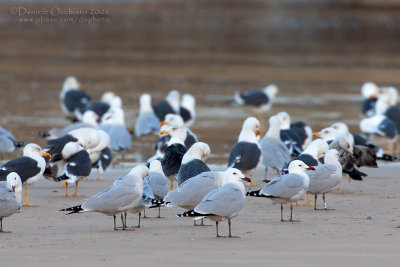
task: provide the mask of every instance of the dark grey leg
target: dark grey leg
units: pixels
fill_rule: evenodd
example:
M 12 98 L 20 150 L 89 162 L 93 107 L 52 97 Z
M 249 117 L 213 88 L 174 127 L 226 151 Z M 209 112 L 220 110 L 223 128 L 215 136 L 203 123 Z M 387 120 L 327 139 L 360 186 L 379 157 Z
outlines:
M 323 206 L 326 211 L 327 209 L 327 207 L 325 199 L 325 193 L 323 193 Z
M 216 223 L 216 228 L 217 236 L 215 237 L 220 237 L 218 231 L 218 220 Z
M 125 210 L 124 215 L 124 225 L 126 229 L 127 227 L 127 213 Z
M 158 210 L 158 218 L 161 218 L 160 213 L 160 209 L 161 207 L 159 205 Z
M 0 232 L 3 232 L 2 227 L 2 222 L 3 218 L 0 218 Z
M 293 221 L 292 217 L 293 205 L 291 202 L 290 211 L 290 221 Z
M 283 216 L 283 205 L 281 202 L 280 206 L 281 204 L 281 221 L 284 221 Z
M 139 212 L 139 217 L 138 226 L 136 227 L 140 228 L 141 212 Z
M 145 210 L 143 210 L 143 218 L 147 218 L 145 212 Z
M 232 237 L 231 232 L 231 221 L 229 218 L 228 221 L 229 233 L 228 237 Z
M 203 226 L 204 226 L 204 218 L 202 218 L 201 221 L 200 225 Z
M 116 216 L 114 213 L 113 217 L 114 221 L 114 230 L 117 230 L 116 225 Z
M 121 216 L 122 228 L 124 230 L 125 230 L 124 217 L 124 213 L 121 213 L 120 216 Z
M 316 193 L 314 197 L 315 199 L 314 206 L 314 210 L 317 210 L 316 205 L 317 207 L 317 195 Z

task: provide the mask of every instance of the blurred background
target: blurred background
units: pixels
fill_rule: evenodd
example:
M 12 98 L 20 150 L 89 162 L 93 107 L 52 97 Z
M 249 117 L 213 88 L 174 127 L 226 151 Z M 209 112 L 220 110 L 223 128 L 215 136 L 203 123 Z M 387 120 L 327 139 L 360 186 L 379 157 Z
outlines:
M 35 132 L 69 124 L 60 108 L 59 95 L 65 76 L 75 75 L 81 83 L 82 88 L 98 101 L 104 91 L 113 91 L 122 97 L 127 127 L 132 129 L 138 112 L 140 94 L 147 92 L 153 96 L 153 103 L 161 101 L 171 89 L 193 94 L 197 101 L 197 120 L 192 129 L 202 141 L 209 143 L 213 153 L 210 162 L 225 163 L 230 147 L 236 142 L 243 121 L 249 114 L 239 107 L 230 107 L 226 101 L 237 90 L 243 91 L 264 87 L 270 83 L 276 84 L 280 89 L 277 101 L 270 112 L 271 115 L 284 110 L 291 115 L 293 121 L 304 120 L 317 131 L 337 121 L 347 122 L 353 132 L 358 132 L 359 111 L 361 104 L 360 88 L 365 81 L 372 81 L 381 86 L 400 86 L 400 1 L 356 0 L 339 1 L 295 0 L 252 1 L 242 0 L 211 0 L 189 1 L 185 0 L 111 1 L 2 1 L 0 7 L 0 124 L 12 131 L 18 139 L 45 144 Z M 144 142 L 134 141 L 134 153 L 128 160 L 141 161 L 153 154 L 153 144 L 157 137 L 151 136 Z M 64 19 L 64 22 L 50 22 L 52 18 Z M 54 14 L 39 14 L 48 11 Z

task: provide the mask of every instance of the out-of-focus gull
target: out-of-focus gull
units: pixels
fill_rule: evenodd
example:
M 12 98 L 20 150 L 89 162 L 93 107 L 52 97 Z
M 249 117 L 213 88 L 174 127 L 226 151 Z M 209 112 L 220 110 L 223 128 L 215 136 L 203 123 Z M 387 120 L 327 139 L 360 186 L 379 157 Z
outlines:
M 93 167 L 97 169 L 97 179 L 99 182 L 100 178 L 100 173 L 102 173 L 110 164 L 112 160 L 112 153 L 110 148 L 109 147 L 110 143 L 110 139 L 107 133 L 101 130 L 98 131 L 98 132 L 100 136 L 100 141 L 98 145 L 92 148 L 88 148 L 87 151 L 89 154 L 91 160 L 92 166 Z
M 322 194 L 324 203 L 323 207 L 326 211 L 327 207 L 325 199 L 325 194 L 330 191 L 336 186 L 338 185 L 341 180 L 342 176 L 342 167 L 339 161 L 340 153 L 335 149 L 331 149 L 326 152 L 324 159 L 324 164 L 315 167 L 315 171 L 306 171 L 307 175 L 309 176 L 310 182 L 309 186 L 307 190 L 308 193 L 314 195 L 315 201 L 314 206 L 314 210 L 316 210 L 317 198 L 317 194 Z
M 20 210 L 21 199 L 22 187 L 22 183 L 19 175 L 15 172 L 12 172 L 7 175 L 6 181 L 0 181 L 0 232 L 3 232 L 3 219 L 12 215 Z
M 158 131 L 160 127 L 159 124 L 160 124 L 160 120 L 159 119 L 155 114 L 151 105 L 151 96 L 148 94 L 142 94 L 140 98 L 140 108 L 138 118 L 136 119 L 135 126 L 135 137 L 139 137 L 143 135 L 147 135 Z
M 74 76 L 70 76 L 65 79 L 62 90 L 61 89 L 60 95 L 61 107 L 63 111 L 67 114 L 73 114 L 75 110 L 76 109 L 81 105 L 85 103 L 90 102 L 91 98 L 88 94 L 81 90 L 79 84 L 77 80 Z
M 369 82 L 365 82 L 367 83 L 364 83 L 361 89 L 361 93 L 363 98 L 363 102 L 361 108 L 361 116 L 371 116 L 375 114 L 375 106 L 377 101 L 377 97 L 379 93 L 379 89 L 377 85 L 375 83 Z
M 393 92 L 390 90 L 380 90 L 380 92 L 378 96 L 378 99 L 375 106 L 376 114 L 383 115 L 384 115 L 390 119 L 396 124 L 398 132 L 400 132 L 400 107 L 397 106 L 393 104 Z
M 23 156 L 9 161 L 0 167 L 0 180 L 6 180 L 9 173 L 14 172 L 19 175 L 25 190 L 26 206 L 34 206 L 29 203 L 28 196 L 28 188 L 37 182 L 42 176 L 46 166 L 46 160 L 42 157 L 52 157 L 47 152 L 43 152 L 42 148 L 36 144 L 30 143 L 25 146 L 23 152 Z
M 296 132 L 298 136 L 299 136 L 302 142 L 302 146 L 303 150 L 312 142 L 313 135 L 312 137 L 313 132 L 310 126 L 306 124 L 307 123 L 300 121 L 296 121 L 298 122 L 292 123 L 290 125 L 290 129 L 295 132 Z
M 65 146 L 62 152 L 62 156 L 66 161 L 64 168 L 60 176 L 55 179 L 55 181 L 66 181 L 66 191 L 65 196 L 68 197 L 68 184 L 71 183 L 71 184 L 75 183 L 75 188 L 74 197 L 78 197 L 77 193 L 79 181 L 85 178 L 89 175 L 91 171 L 92 165 L 88 151 L 84 150 L 80 143 L 74 142 L 68 142 Z
M 143 191 L 143 179 L 148 173 L 148 168 L 142 164 L 132 169 L 129 173 L 118 178 L 113 185 L 86 200 L 83 204 L 69 208 L 59 210 L 61 211 L 71 211 L 67 214 L 87 212 L 99 212 L 113 217 L 114 221 L 114 230 L 117 230 L 116 223 L 116 215 L 132 209 L 138 205 L 142 197 Z M 124 230 L 124 223 L 123 228 Z
M 296 132 L 291 129 L 290 128 L 290 124 L 291 120 L 289 114 L 286 112 L 279 112 L 276 116 L 280 121 L 280 137 L 283 142 L 284 142 L 292 156 L 296 157 L 297 156 L 301 154 L 303 150 L 302 147 L 302 141 L 300 137 Z
M 210 155 L 211 151 L 209 145 L 205 143 L 201 142 L 197 142 L 186 152 L 182 159 L 182 164 L 179 170 L 177 177 L 178 182 L 178 186 L 187 180 L 203 172 L 210 171 L 210 168 L 204 163 Z
M 108 134 L 110 138 L 110 147 L 113 151 L 124 152 L 132 149 L 131 137 L 125 126 L 124 111 L 120 108 L 116 107 L 103 116 L 103 120 L 100 126 L 100 128 Z
M 260 131 L 260 124 L 258 120 L 254 117 L 249 117 L 244 121 L 241 132 L 239 136 L 238 141 L 231 149 L 228 161 L 227 166 L 231 168 L 236 168 L 242 171 L 245 175 L 250 176 L 250 179 L 252 179 L 252 173 L 257 166 L 261 155 L 261 151 L 258 143 L 259 139 Z
M 180 94 L 177 90 L 174 90 L 170 91 L 166 98 L 160 102 L 154 105 L 153 104 L 153 108 L 154 112 L 161 122 L 164 120 L 166 115 L 171 113 L 174 114 L 178 114 L 180 110 Z
M 194 209 L 177 215 L 177 217 L 194 217 L 195 219 L 208 218 L 216 223 L 216 236 L 221 237 L 219 234 L 218 227 L 219 221 L 228 220 L 229 232 L 228 236 L 229 238 L 233 237 L 231 233 L 231 219 L 238 216 L 244 206 L 246 198 L 245 195 L 245 187 L 243 184 L 243 180 L 250 183 L 250 179 L 246 177 L 238 170 L 231 174 L 234 174 L 225 178 L 223 186 L 208 193 Z
M 195 106 L 196 102 L 194 97 L 190 94 L 184 94 L 182 98 L 182 100 L 180 108 L 180 114 L 184 121 L 186 127 L 191 127 L 195 121 L 196 115 Z
M 266 185 L 262 188 L 256 191 L 248 192 L 247 195 L 257 197 L 264 197 L 269 198 L 273 201 L 281 204 L 281 221 L 284 221 L 283 216 L 283 204 L 290 203 L 290 217 L 289 221 L 293 221 L 292 213 L 293 209 L 293 202 L 303 199 L 309 185 L 310 181 L 309 176 L 304 172 L 307 170 L 315 170 L 314 167 L 306 165 L 305 163 L 300 160 L 295 160 L 290 163 L 289 168 L 289 173 L 284 175 L 277 176 L 273 179 Z
M 269 120 L 269 128 L 266 134 L 263 138 L 260 143 L 262 162 L 265 167 L 267 172 L 268 167 L 275 169 L 278 173 L 291 159 L 289 150 L 280 138 L 280 120 L 276 116 L 272 116 Z
M 17 141 L 11 132 L 4 128 L 0 126 L 0 155 L 2 158 L 3 153 L 13 152 L 17 147 L 21 147 L 25 144 L 23 143 L 25 142 Z

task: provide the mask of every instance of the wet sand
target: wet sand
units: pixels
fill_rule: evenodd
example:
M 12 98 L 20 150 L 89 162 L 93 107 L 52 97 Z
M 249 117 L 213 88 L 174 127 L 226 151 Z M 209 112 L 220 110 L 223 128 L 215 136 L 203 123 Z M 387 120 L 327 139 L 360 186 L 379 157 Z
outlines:
M 280 94 L 270 114 L 285 110 L 291 114 L 293 120 L 304 120 L 317 130 L 340 120 L 348 123 L 352 131 L 358 132 L 359 110 L 361 103 L 360 89 L 363 82 L 370 80 L 382 85 L 400 86 L 399 28 L 399 3 L 392 1 L 386 5 L 379 2 L 303 1 L 185 1 L 146 1 L 93 4 L 60 4 L 56 6 L 88 9 L 92 7 L 111 9 L 110 23 L 96 24 L 49 24 L 21 23 L 10 11 L 11 7 L 52 8 L 54 4 L 34 2 L 16 4 L 11 2 L 0 5 L 0 124 L 10 129 L 18 139 L 43 145 L 45 141 L 36 136 L 36 131 L 69 125 L 60 108 L 58 99 L 64 77 L 76 75 L 86 91 L 97 101 L 104 91 L 112 90 L 122 96 L 128 128 L 132 128 L 138 111 L 139 94 L 150 92 L 155 102 L 160 100 L 172 89 L 194 94 L 197 101 L 197 119 L 192 129 L 201 140 L 210 144 L 213 153 L 207 163 L 225 164 L 231 146 L 236 142 L 243 120 L 250 114 L 239 108 L 231 107 L 225 103 L 235 90 L 251 90 L 273 83 L 279 86 Z M 142 228 L 130 232 L 112 231 L 112 218 L 94 213 L 67 216 L 57 210 L 81 203 L 82 199 L 66 198 L 60 185 L 44 180 L 30 190 L 31 203 L 41 205 L 36 208 L 23 208 L 22 212 L 4 220 L 4 229 L 13 233 L 1 235 L 0 254 L 7 266 L 82 265 L 88 266 L 133 265 L 224 265 L 254 264 L 278 266 L 336 266 L 340 264 L 346 266 L 397 266 L 399 261 L 399 221 L 398 195 L 400 184 L 396 175 L 400 165 L 386 165 L 378 169 L 364 169 L 369 176 L 364 182 L 341 182 L 342 193 L 335 192 L 327 196 L 328 204 L 334 211 L 314 211 L 309 207 L 295 207 L 295 218 L 302 219 L 300 223 L 279 223 L 279 207 L 267 200 L 249 198 L 241 215 L 233 221 L 233 232 L 240 239 L 215 239 L 215 226 L 194 228 L 190 219 L 176 219 L 175 215 L 180 209 L 163 209 L 164 219 L 144 219 Z M 83 182 L 79 193 L 89 196 L 105 188 L 131 165 L 146 159 L 152 154 L 156 135 L 133 141 L 134 149 L 126 158 L 128 162 L 109 170 L 101 182 Z M 129 215 L 129 224 L 136 224 L 137 216 Z M 20 155 L 21 151 L 3 156 L 10 159 Z M 220 226 L 222 234 L 226 233 L 227 225 L 223 222 Z
M 4 229 L 13 233 L 1 234 L 1 254 L 7 261 L 6 266 L 19 266 L 23 265 L 36 266 L 54 265 L 61 266 L 108 266 L 112 265 L 125 266 L 151 265 L 184 266 L 191 265 L 198 266 L 206 264 L 214 266 L 254 264 L 273 266 L 355 266 L 397 266 L 400 259 L 399 234 L 400 218 L 398 205 L 400 185 L 396 172 L 400 169 L 399 164 L 387 164 L 378 169 L 362 170 L 368 172 L 370 176 L 363 182 L 359 182 L 343 180 L 340 185 L 341 191 L 335 191 L 327 195 L 328 208 L 335 209 L 326 211 L 314 211 L 312 207 L 303 206 L 294 208 L 294 217 L 302 222 L 280 222 L 280 208 L 267 199 L 247 198 L 245 207 L 240 216 L 232 220 L 232 232 L 241 238 L 215 238 L 215 226 L 194 227 L 191 218 L 176 218 L 175 214 L 183 210 L 179 208 L 163 208 L 161 214 L 164 218 L 142 218 L 142 227 L 133 231 L 114 231 L 112 218 L 101 214 L 93 213 L 66 215 L 57 209 L 80 204 L 83 198 L 64 198 L 64 189 L 52 182 L 42 180 L 30 190 L 30 201 L 41 206 L 34 208 L 23 207 L 20 213 L 4 220 Z M 100 182 L 92 180 L 80 184 L 79 193 L 89 196 L 110 185 L 117 176 L 124 172 L 119 169 L 111 169 Z M 129 214 L 128 225 L 137 225 L 137 215 Z M 220 234 L 227 235 L 227 223 L 223 221 L 220 225 Z M 157 216 L 157 209 L 146 211 L 147 216 Z M 288 216 L 289 207 L 285 207 L 283 215 Z M 91 179 L 97 176 L 93 172 Z

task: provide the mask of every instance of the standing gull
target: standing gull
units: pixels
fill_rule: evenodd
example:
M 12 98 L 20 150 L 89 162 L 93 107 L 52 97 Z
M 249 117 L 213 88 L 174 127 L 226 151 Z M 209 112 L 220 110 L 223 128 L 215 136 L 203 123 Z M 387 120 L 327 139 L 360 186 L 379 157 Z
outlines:
M 194 122 L 196 117 L 195 104 L 196 102 L 194 97 L 190 94 L 184 94 L 182 98 L 182 100 L 180 108 L 180 114 L 184 121 L 186 127 L 188 127 L 192 126 Z
M 139 165 L 131 170 L 129 173 L 118 178 L 116 182 L 111 186 L 86 200 L 83 204 L 76 206 L 60 210 L 61 211 L 71 211 L 67 214 L 87 212 L 99 212 L 113 217 L 114 221 L 114 230 L 117 230 L 116 223 L 116 215 L 132 209 L 140 202 L 143 192 L 143 179 L 148 173 L 148 168 L 143 165 Z
M 292 123 L 290 125 L 290 130 L 294 131 L 300 138 L 302 143 L 302 147 L 303 151 L 312 141 L 313 137 L 313 132 L 310 126 L 305 123 L 301 121 L 296 121 L 298 122 Z
M 161 200 L 167 195 L 168 191 L 168 181 L 164 174 L 162 170 L 161 162 L 157 160 L 153 160 L 150 164 L 149 172 L 148 176 L 146 176 L 144 180 L 148 182 L 151 187 L 152 191 L 154 195 L 154 200 Z M 158 205 L 159 210 L 158 213 L 158 218 L 160 218 L 160 205 Z
M 283 216 L 283 204 L 290 203 L 290 217 L 289 221 L 293 221 L 292 217 L 293 205 L 292 203 L 297 201 L 303 199 L 309 185 L 310 181 L 309 176 L 304 172 L 307 170 L 315 170 L 314 167 L 308 166 L 300 160 L 295 160 L 290 163 L 289 168 L 289 174 L 277 176 L 261 189 L 247 193 L 248 196 L 260 197 L 264 197 L 269 198 L 273 201 L 281 204 L 281 221 L 284 221 Z
M 34 206 L 29 203 L 28 196 L 28 187 L 36 183 L 42 176 L 46 166 L 46 162 L 43 156 L 50 158 L 51 156 L 47 152 L 43 152 L 40 146 L 36 144 L 30 143 L 25 146 L 23 152 L 23 156 L 9 161 L 0 167 L 0 180 L 6 180 L 8 173 L 15 172 L 19 175 L 25 190 L 26 206 Z
M 124 111 L 120 108 L 114 108 L 103 116 L 103 120 L 101 124 L 100 128 L 108 134 L 110 138 L 110 148 L 115 151 L 121 152 L 125 152 L 132 149 L 131 137 L 125 126 Z
M 82 104 L 90 102 L 91 97 L 86 93 L 78 88 L 80 87 L 78 82 L 76 78 L 72 76 L 70 76 L 66 78 L 64 82 L 63 87 L 60 93 L 60 99 L 62 110 L 67 114 L 73 114 L 76 108 L 77 109 Z
M 253 111 L 258 115 L 260 123 L 263 123 L 263 116 L 270 110 L 275 99 L 279 91 L 278 87 L 272 84 L 262 89 L 244 92 L 242 93 L 236 90 L 233 103 L 235 105 L 245 105 L 251 107 Z
M 160 124 L 160 120 L 159 119 L 155 114 L 151 105 L 151 96 L 148 94 L 142 94 L 140 98 L 140 108 L 138 117 L 135 123 L 135 137 L 139 137 L 143 135 L 147 135 L 158 131 L 160 127 L 159 124 Z
M 20 210 L 21 197 L 22 187 L 22 183 L 20 178 L 18 174 L 14 172 L 12 172 L 7 175 L 6 181 L 1 181 L 0 184 L 0 232 L 3 232 L 3 218 L 8 217 L 12 215 Z
M 75 188 L 74 197 L 78 197 L 77 193 L 79 181 L 85 178 L 89 175 L 91 171 L 92 165 L 89 154 L 83 148 L 80 143 L 74 142 L 68 142 L 65 146 L 62 152 L 62 156 L 66 161 L 64 168 L 60 176 L 55 179 L 55 181 L 66 181 L 66 191 L 65 196 L 68 197 L 68 183 L 75 183 Z
M 316 210 L 317 195 L 322 193 L 324 203 L 323 207 L 326 211 L 327 208 L 325 198 L 325 193 L 331 191 L 334 187 L 338 185 L 341 180 L 342 176 L 342 167 L 339 161 L 340 153 L 335 149 L 331 149 L 326 152 L 324 159 L 324 164 L 315 167 L 315 171 L 306 171 L 307 175 L 309 176 L 310 182 L 307 192 L 314 195 L 315 199 L 314 206 L 314 210 Z
M 272 116 L 269 120 L 269 128 L 266 134 L 263 138 L 260 143 L 262 162 L 265 167 L 266 172 L 269 166 L 274 169 L 279 173 L 279 172 L 291 159 L 289 150 L 280 138 L 280 120 L 276 116 Z
M 176 189 L 170 192 L 164 197 L 164 201 L 168 207 L 178 206 L 188 210 L 191 210 L 195 208 L 209 192 L 213 190 L 222 186 L 224 179 L 229 179 L 229 177 L 244 177 L 241 171 L 235 168 L 230 168 L 223 172 L 216 172 L 212 171 L 208 172 L 204 172 L 188 180 L 182 184 Z
M 170 189 L 172 190 L 173 186 L 173 181 L 176 180 L 176 176 L 178 173 L 181 166 L 183 156 L 187 151 L 187 147 L 183 144 L 187 134 L 185 128 L 172 128 L 167 131 L 160 131 L 159 134 L 167 134 L 171 135 L 171 139 L 168 141 L 168 145 L 164 152 L 164 156 L 161 160 L 162 168 L 165 175 L 170 179 L 171 183 Z
M 260 132 L 260 125 L 258 120 L 254 117 L 249 117 L 244 121 L 242 129 L 237 142 L 232 148 L 230 152 L 227 166 L 231 168 L 236 168 L 240 170 L 252 180 L 252 173 L 257 166 L 261 155 L 261 151 L 258 143 Z
M 250 178 L 245 177 L 239 170 L 238 173 L 233 173 L 234 176 L 229 176 L 224 179 L 224 183 L 222 187 L 215 189 L 207 194 L 195 208 L 182 214 L 178 214 L 177 217 L 193 217 L 196 219 L 204 218 L 205 217 L 216 222 L 216 236 L 220 237 L 218 230 L 219 221 L 228 220 L 229 232 L 228 236 L 229 238 L 233 237 L 231 233 L 231 219 L 239 215 L 240 212 L 244 206 L 246 198 L 245 195 L 245 187 L 242 181 L 250 182 Z
M 171 113 L 175 114 L 179 113 L 180 107 L 180 95 L 178 91 L 174 90 L 172 90 L 165 99 L 158 103 L 153 106 L 153 108 L 154 112 L 161 122 L 162 121 L 164 120 L 166 115 Z
M 208 144 L 202 142 L 198 142 L 193 145 L 185 154 L 182 159 L 182 164 L 180 168 L 177 176 L 178 182 L 178 186 L 187 180 L 203 172 L 210 171 L 210 168 L 203 162 L 210 156 L 211 152 L 210 148 Z
M 302 153 L 302 141 L 300 137 L 296 132 L 291 129 L 290 128 L 290 122 L 291 122 L 289 114 L 285 112 L 279 112 L 276 116 L 280 121 L 280 137 L 281 139 L 285 144 L 289 150 L 292 156 L 296 157 Z
M 377 85 L 371 82 L 367 82 L 365 83 L 364 83 L 361 89 L 361 93 L 363 98 L 363 101 L 361 109 L 361 116 L 367 116 L 367 117 L 371 116 L 375 114 L 375 106 L 377 101 L 377 97 L 379 93 L 379 89 Z

